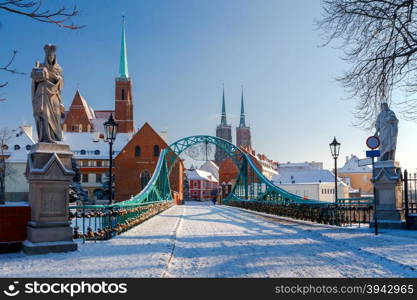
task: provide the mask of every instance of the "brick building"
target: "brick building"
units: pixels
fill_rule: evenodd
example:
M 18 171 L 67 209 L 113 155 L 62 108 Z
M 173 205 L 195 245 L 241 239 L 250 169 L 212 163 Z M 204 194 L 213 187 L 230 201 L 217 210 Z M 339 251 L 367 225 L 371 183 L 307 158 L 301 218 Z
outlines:
M 272 181 L 273 176 L 278 175 L 277 168 L 277 162 L 269 159 L 263 154 L 256 154 L 255 150 L 247 148 L 241 148 L 241 150 L 247 153 L 252 161 L 260 172 L 267 178 Z M 223 161 L 223 162 L 219 167 L 219 183 L 230 183 L 234 184 L 239 174 L 239 171 L 232 159 L 229 157 Z M 249 167 L 249 177 L 251 170 Z
M 69 110 L 64 113 L 64 117 L 62 121 L 63 132 L 93 132 L 99 135 L 104 133 L 104 129 L 103 125 L 108 119 L 111 113 L 114 117 L 115 121 L 119 124 L 118 133 L 125 133 L 132 134 L 135 132 L 133 112 L 132 82 L 129 76 L 128 71 L 127 53 L 124 23 L 122 29 L 122 37 L 120 55 L 119 73 L 115 80 L 114 110 L 94 110 L 88 103 L 78 90 L 76 92 Z
M 242 87 L 241 100 L 241 105 L 240 122 L 238 127 L 236 127 L 236 144 L 238 147 L 242 147 L 250 149 L 252 148 L 251 137 L 251 131 L 249 126 L 246 126 L 245 114 L 244 107 L 243 88 Z
M 232 142 L 232 134 L 231 125 L 227 124 L 226 113 L 225 95 L 224 91 L 224 87 L 223 86 L 222 102 L 222 106 L 221 121 L 220 125 L 217 126 L 216 131 L 216 137 L 217 137 L 221 138 L 230 142 Z M 227 158 L 227 154 L 226 153 L 222 148 L 218 147 L 216 147 L 215 156 L 215 164 L 220 165 L 223 160 Z
M 146 186 L 154 172 L 161 150 L 167 148 L 168 146 L 164 139 L 146 122 L 142 127 L 123 148 L 118 154 L 115 159 L 115 201 L 121 201 L 126 200 L 137 194 Z M 179 197 L 182 199 L 183 189 L 183 174 L 184 172 L 182 160 L 178 160 L 170 175 L 171 189 L 180 195 Z
M 218 181 L 214 175 L 209 172 L 199 169 L 191 169 L 186 171 L 186 176 L 188 181 L 189 191 L 189 198 L 193 200 L 202 201 L 210 201 L 213 197 L 213 190 L 217 193 L 218 185 Z

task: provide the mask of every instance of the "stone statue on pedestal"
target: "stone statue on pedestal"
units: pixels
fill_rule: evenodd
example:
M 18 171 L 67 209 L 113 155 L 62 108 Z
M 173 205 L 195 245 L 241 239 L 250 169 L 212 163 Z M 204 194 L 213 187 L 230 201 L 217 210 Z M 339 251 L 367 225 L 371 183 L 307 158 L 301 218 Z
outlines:
M 402 209 L 402 194 L 401 171 L 400 164 L 395 161 L 395 155 L 398 132 L 398 120 L 394 112 L 390 110 L 387 103 L 381 103 L 381 111 L 378 116 L 375 125 L 376 129 L 375 136 L 379 136 L 381 142 L 380 147 L 380 156 L 374 167 L 374 175 L 372 180 L 375 190 L 375 202 L 374 213 L 378 222 L 378 227 L 382 228 L 401 229 L 405 227 L 404 216 Z M 374 227 L 374 222 L 371 222 L 371 227 Z
M 33 112 L 36 124 L 38 139 L 39 142 L 55 143 L 62 140 L 61 119 L 61 114 L 63 111 L 63 106 L 61 98 L 61 92 L 64 82 L 62 75 L 62 69 L 57 62 L 55 45 L 48 44 L 44 46 L 45 56 L 45 60 L 43 64 L 36 62 L 31 74 L 32 80 L 32 100 Z
M 381 103 L 381 111 L 378 116 L 375 125 L 376 131 L 374 136 L 379 136 L 381 142 L 380 149 L 381 154 L 379 158 L 379 161 L 395 160 L 395 154 L 397 141 L 398 131 L 398 120 L 394 112 L 388 108 L 388 104 L 384 102 L 385 103 Z
M 62 143 L 61 116 L 63 108 L 60 94 L 63 86 L 62 69 L 57 63 L 55 46 L 49 44 L 44 46 L 45 54 L 45 60 L 43 64 L 36 63 L 31 73 L 32 81 L 32 98 L 33 112 L 36 124 L 38 136 L 38 143 L 33 145 L 29 154 L 26 174 L 29 184 L 29 202 L 31 209 L 31 218 L 27 225 L 27 239 L 23 243 L 23 251 L 28 254 L 39 254 L 51 252 L 60 252 L 73 251 L 77 249 L 77 245 L 73 240 L 72 228 L 69 219 L 69 186 L 75 174 L 72 168 L 72 160 L 73 154 L 68 145 Z

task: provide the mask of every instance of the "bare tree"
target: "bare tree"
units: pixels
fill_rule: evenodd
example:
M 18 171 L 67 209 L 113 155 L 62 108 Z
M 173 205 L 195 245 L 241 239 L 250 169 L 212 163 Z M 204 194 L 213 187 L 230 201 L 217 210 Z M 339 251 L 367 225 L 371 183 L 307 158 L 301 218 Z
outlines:
M 356 103 L 355 109 L 356 125 L 367 129 L 371 128 L 378 112 L 381 102 L 398 105 L 404 118 L 417 120 L 417 99 L 397 100 L 393 101 L 393 91 L 397 90 L 409 93 L 411 95 L 417 91 L 417 16 L 414 8 L 416 0 L 323 0 L 322 5 L 324 13 L 321 20 L 317 22 L 318 28 L 322 30 L 326 45 L 332 42 L 340 42 L 339 46 L 344 52 L 343 59 L 351 64 L 351 68 L 337 79 L 347 90 Z
M 79 15 L 76 5 L 69 9 L 64 6 L 54 10 L 47 9 L 43 4 L 42 0 L 0 0 L 0 10 L 9 13 L 29 18 L 40 22 L 53 24 L 66 29 L 75 30 L 82 28 L 84 26 L 77 26 L 72 23 L 72 18 Z M 0 71 L 3 71 L 15 74 L 26 74 L 16 70 L 12 65 L 17 54 L 17 50 L 13 50 L 12 56 L 8 59 L 6 64 L 0 67 Z M 0 88 L 5 87 L 9 82 L 0 82 Z M 0 102 L 5 100 L 4 98 L 0 98 Z
M 7 128 L 1 128 L 0 131 L 0 204 L 4 204 L 5 198 L 4 200 L 5 190 L 5 182 L 6 176 L 10 175 L 7 166 L 6 162 L 7 158 L 7 151 L 9 146 L 8 144 L 12 138 L 12 132 Z

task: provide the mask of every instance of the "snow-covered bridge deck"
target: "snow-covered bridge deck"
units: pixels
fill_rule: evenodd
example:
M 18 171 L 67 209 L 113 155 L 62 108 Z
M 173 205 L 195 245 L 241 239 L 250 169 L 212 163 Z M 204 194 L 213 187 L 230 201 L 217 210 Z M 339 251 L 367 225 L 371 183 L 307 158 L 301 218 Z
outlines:
M 235 208 L 196 203 L 192 203 L 182 206 L 175 206 L 129 231 L 109 241 L 81 243 L 77 252 L 31 256 L 27 256 L 22 253 L 0 254 L 0 277 L 7 277 L 402 277 L 417 277 L 417 232 L 397 231 L 384 231 L 376 238 L 368 228 L 351 229 L 297 222 L 280 218 L 272 218 L 246 212 Z

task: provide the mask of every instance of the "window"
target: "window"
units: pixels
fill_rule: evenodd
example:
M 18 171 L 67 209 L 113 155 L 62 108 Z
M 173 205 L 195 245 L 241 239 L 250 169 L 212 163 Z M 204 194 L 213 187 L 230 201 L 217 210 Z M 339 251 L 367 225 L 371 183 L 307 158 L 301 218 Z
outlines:
M 96 155 L 100 155 L 100 150 L 95 150 L 94 153 Z
M 136 157 L 140 157 L 141 155 L 141 147 L 140 146 L 136 146 L 135 149 L 135 155 Z
M 140 175 L 140 179 L 141 189 L 142 191 L 146 186 L 148 183 L 150 179 L 150 175 L 148 171 L 147 170 L 143 171 Z
M 154 155 L 155 157 L 159 157 L 160 151 L 160 149 L 158 145 L 155 145 L 153 149 L 154 149 Z
M 88 174 L 82 174 L 82 182 L 88 182 Z
M 102 167 L 102 161 L 97 161 L 97 167 Z
M 198 184 L 196 180 L 194 183 L 194 188 L 197 188 L 198 186 Z
M 125 100 L 125 90 L 123 89 L 121 89 L 121 100 Z
M 96 161 L 89 161 L 89 166 L 94 167 L 96 166 Z
M 31 150 L 31 145 L 26 145 L 26 150 L 29 151 Z
M 86 154 L 86 150 L 81 150 L 80 153 L 81 155 L 85 155 Z
M 82 160 L 82 167 L 87 167 L 88 165 L 88 161 L 86 160 Z
M 102 183 L 102 174 L 96 174 L 96 183 Z
M 14 145 L 14 150 L 20 150 L 20 146 L 18 145 Z

